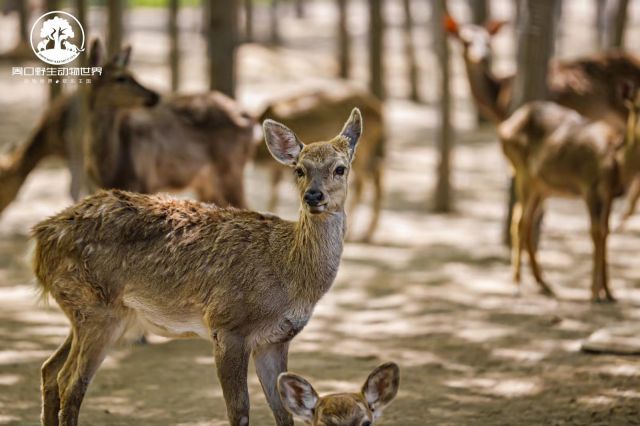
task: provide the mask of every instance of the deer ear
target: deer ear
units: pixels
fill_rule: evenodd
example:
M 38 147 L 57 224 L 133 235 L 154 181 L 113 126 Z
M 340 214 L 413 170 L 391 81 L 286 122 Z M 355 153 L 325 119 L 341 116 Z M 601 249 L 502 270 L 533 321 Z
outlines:
M 457 37 L 459 36 L 459 26 L 455 19 L 448 14 L 444 15 L 444 20 L 443 25 L 446 32 Z
M 346 139 L 349 145 L 350 158 L 353 159 L 355 152 L 356 147 L 362 133 L 363 129 L 363 122 L 361 113 L 358 108 L 354 108 L 351 113 L 349 118 L 345 124 L 340 134 L 340 136 Z
M 399 367 L 394 363 L 386 363 L 376 368 L 368 377 L 362 389 L 362 393 L 375 417 L 379 416 L 382 410 L 394 399 L 397 394 L 399 386 Z
M 492 21 L 488 21 L 485 25 L 485 28 L 490 35 L 492 36 L 498 33 L 503 26 L 507 24 L 507 21 L 501 20 L 490 20 Z
M 283 373 L 278 378 L 277 387 L 282 402 L 287 411 L 305 421 L 310 423 L 313 419 L 314 411 L 319 399 L 318 395 L 309 382 L 297 375 L 288 373 Z
M 293 131 L 284 125 L 273 120 L 268 119 L 263 122 L 263 129 L 267 146 L 273 157 L 279 162 L 288 166 L 292 166 L 296 164 L 298 157 L 304 146 Z
M 126 68 L 128 66 L 130 58 L 131 50 L 132 49 L 130 45 L 128 45 L 125 47 L 113 57 L 111 62 L 118 67 L 122 68 Z
M 100 39 L 94 39 L 91 45 L 89 53 L 89 67 L 98 67 L 102 65 L 104 53 L 102 44 Z

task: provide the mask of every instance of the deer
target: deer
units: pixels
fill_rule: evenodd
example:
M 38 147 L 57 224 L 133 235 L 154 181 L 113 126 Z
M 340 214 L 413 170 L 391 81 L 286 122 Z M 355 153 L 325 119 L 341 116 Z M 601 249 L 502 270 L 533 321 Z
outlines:
M 259 121 L 270 118 L 297 129 L 298 133 L 303 140 L 321 140 L 329 137 L 331 129 L 340 125 L 343 116 L 349 112 L 352 107 L 358 107 L 367 122 L 367 130 L 359 144 L 359 154 L 353 165 L 351 188 L 352 192 L 348 210 L 352 216 L 361 202 L 364 189 L 370 185 L 373 189 L 373 214 L 364 235 L 360 240 L 367 243 L 371 240 L 378 226 L 383 197 L 383 166 L 385 154 L 385 138 L 384 117 L 382 103 L 372 94 L 346 86 L 338 88 L 323 89 L 286 96 L 271 100 L 258 117 Z M 268 161 L 269 156 L 266 144 L 260 143 L 256 149 L 255 162 L 261 164 L 269 164 L 271 168 L 271 193 L 268 205 L 268 211 L 275 211 L 278 203 L 278 188 L 286 169 L 278 164 Z
M 362 129 L 362 115 L 354 108 L 338 135 L 329 140 L 305 144 L 287 127 L 270 119 L 262 123 L 266 142 L 274 159 L 292 169 L 300 200 L 298 221 L 283 220 L 277 216 L 190 200 L 178 200 L 164 194 L 141 194 L 112 189 L 100 191 L 35 226 L 32 234 L 35 241 L 34 271 L 44 298 L 52 296 L 71 323 L 71 331 L 63 343 L 42 366 L 42 423 L 48 425 L 76 425 L 82 400 L 92 378 L 110 348 L 131 325 L 140 324 L 147 330 L 168 337 L 199 337 L 212 342 L 217 373 L 226 404 L 228 418 L 232 426 L 249 425 L 249 403 L 247 376 L 249 357 L 253 357 L 257 374 L 277 425 L 293 426 L 292 417 L 282 404 L 277 388 L 277 377 L 287 369 L 289 343 L 307 324 L 318 301 L 330 289 L 338 271 L 343 249 L 346 222 L 345 205 L 350 170 Z
M 497 127 L 503 151 L 509 162 L 514 176 L 517 198 L 511 225 L 513 278 L 519 289 L 521 278 L 521 254 L 525 247 L 528 253 L 532 273 L 543 294 L 553 295 L 553 291 L 544 280 L 536 256 L 536 248 L 532 237 L 534 220 L 545 199 L 558 196 L 580 198 L 585 202 L 590 216 L 590 233 L 594 248 L 591 293 L 591 299 L 595 302 L 611 302 L 616 301 L 608 286 L 607 241 L 609 230 L 609 217 L 613 200 L 626 192 L 640 174 L 640 149 L 637 136 L 638 116 L 640 109 L 640 91 L 623 87 L 623 97 L 628 110 L 626 131 L 621 133 L 618 128 L 605 121 L 593 121 L 573 110 L 552 102 L 539 101 L 526 104 L 517 110 L 506 120 Z
M 594 120 L 604 120 L 624 131 L 626 123 L 627 111 L 624 100 L 619 97 L 619 87 L 629 81 L 640 86 L 640 62 L 632 55 L 619 51 L 609 51 L 569 61 L 554 61 L 550 64 L 548 79 L 549 100 L 577 111 L 582 115 Z M 486 118 L 498 124 L 508 118 L 512 101 L 514 76 L 510 75 L 499 77 L 491 69 L 492 48 L 491 43 L 492 39 L 507 22 L 503 21 L 489 21 L 483 26 L 469 24 L 461 25 L 451 16 L 447 16 L 444 23 L 446 32 L 460 42 L 463 48 L 463 57 L 472 95 L 479 110 Z
M 70 197 L 75 201 L 100 188 L 116 188 L 147 192 L 193 188 L 199 200 L 238 207 L 245 205 L 242 175 L 246 162 L 252 156 L 253 119 L 230 99 L 215 91 L 191 95 L 181 95 L 162 100 L 158 94 L 140 84 L 127 67 L 131 51 L 128 47 L 103 64 L 102 44 L 97 39 L 90 50 L 92 66 L 104 66 L 102 75 L 94 75 L 88 88 L 59 96 L 49 108 L 28 138 L 0 155 L 0 213 L 14 200 L 27 177 L 44 158 L 55 157 L 64 158 L 71 173 Z
M 330 425 L 335 426 L 372 426 L 380 417 L 384 409 L 393 401 L 397 394 L 400 380 L 399 368 L 396 363 L 389 362 L 379 366 L 372 371 L 366 380 L 359 393 L 335 393 L 320 397 L 311 384 L 301 376 L 291 373 L 282 373 L 278 378 L 278 391 L 284 407 L 294 416 L 300 419 L 309 425 L 316 426 Z

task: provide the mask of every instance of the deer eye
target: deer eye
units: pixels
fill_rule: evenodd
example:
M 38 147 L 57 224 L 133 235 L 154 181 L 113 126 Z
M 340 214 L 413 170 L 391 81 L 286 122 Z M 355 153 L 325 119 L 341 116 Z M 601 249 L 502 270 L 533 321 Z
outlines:
M 346 170 L 344 166 L 338 166 L 335 170 L 335 174 L 340 176 L 344 175 L 345 171 Z
M 305 174 L 303 169 L 301 168 L 296 168 L 295 171 L 296 176 L 299 177 L 303 177 Z
M 128 79 L 124 76 L 120 76 L 116 77 L 115 81 L 118 83 L 125 83 L 127 80 Z
M 361 426 L 371 426 L 371 422 L 367 420 L 368 421 L 363 422 Z

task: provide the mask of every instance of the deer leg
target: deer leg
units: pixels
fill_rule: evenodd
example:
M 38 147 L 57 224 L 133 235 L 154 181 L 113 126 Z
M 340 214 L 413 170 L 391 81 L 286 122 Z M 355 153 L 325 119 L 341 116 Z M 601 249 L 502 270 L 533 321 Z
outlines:
M 215 204 L 219 206 L 226 206 L 227 204 L 220 190 L 221 184 L 217 174 L 216 173 L 213 165 L 209 165 L 201 170 L 193 181 L 192 186 L 197 196 L 198 200 Z
M 123 321 L 111 313 L 101 318 L 94 317 L 83 321 L 81 325 L 76 325 L 69 355 L 58 375 L 58 382 L 60 397 L 59 425 L 64 426 L 76 426 L 78 422 L 79 410 L 86 391 L 92 379 L 105 357 L 109 346 L 120 337 L 123 331 Z
M 517 293 L 520 294 L 521 274 L 521 256 L 523 244 L 522 243 L 521 227 L 522 217 L 522 203 L 518 201 L 513 205 L 511 229 L 511 259 L 513 275 L 513 280 L 517 286 Z
M 597 194 L 592 194 L 587 198 L 587 203 L 590 214 L 590 219 L 591 225 L 590 232 L 594 247 L 593 256 L 592 284 L 591 288 L 592 300 L 596 302 L 604 300 L 603 296 L 607 298 L 605 289 L 607 276 L 606 257 L 606 245 L 608 221 L 608 208 L 605 201 Z
M 276 165 L 271 168 L 271 188 L 270 197 L 268 203 L 268 211 L 275 212 L 277 208 L 278 202 L 278 191 L 283 174 L 283 170 L 280 165 Z
M 374 187 L 374 196 L 372 208 L 372 216 L 366 235 L 365 233 L 364 242 L 370 242 L 378 225 L 382 203 L 383 194 L 382 181 L 382 164 L 379 160 L 374 168 L 372 175 L 372 180 Z
M 350 196 L 350 200 L 347 211 L 349 216 L 353 218 L 356 210 L 361 201 L 363 192 L 364 184 L 362 173 L 354 173 L 353 179 L 349 187 L 353 192 Z M 351 241 L 352 232 L 349 228 L 347 231 L 347 239 Z
M 535 279 L 540 287 L 543 294 L 552 296 L 553 292 L 546 282 L 543 280 L 540 266 L 537 261 L 537 246 L 535 236 L 536 223 L 538 222 L 538 218 L 542 211 L 541 207 L 542 203 L 541 197 L 537 195 L 533 195 L 527 204 L 526 211 L 523 212 L 523 220 L 525 232 L 524 238 L 525 240 L 525 245 L 529 256 L 531 269 Z
M 601 217 L 602 242 L 601 273 L 601 279 L 602 289 L 604 292 L 604 296 L 608 302 L 615 302 L 615 299 L 609 288 L 608 265 L 607 244 L 609 233 L 609 220 L 612 202 L 611 199 L 606 199 Z
M 43 425 L 58 425 L 58 413 L 60 409 L 60 399 L 57 378 L 59 372 L 68 357 L 71 346 L 73 336 L 71 332 L 64 342 L 51 356 L 43 365 L 41 370 L 42 380 L 42 406 L 41 421 Z
M 249 352 L 245 342 L 244 337 L 233 333 L 228 333 L 220 331 L 214 334 L 214 340 L 216 343 L 214 347 L 214 354 L 218 378 L 221 385 L 227 409 L 227 413 L 229 420 L 231 426 L 249 426 L 249 398 L 247 382 L 247 376 Z
M 288 342 L 266 345 L 254 350 L 253 355 L 257 374 L 259 378 L 263 391 L 268 402 L 278 426 L 293 426 L 293 418 L 283 406 L 277 388 L 277 379 L 280 374 L 287 371 L 288 350 L 289 346 Z

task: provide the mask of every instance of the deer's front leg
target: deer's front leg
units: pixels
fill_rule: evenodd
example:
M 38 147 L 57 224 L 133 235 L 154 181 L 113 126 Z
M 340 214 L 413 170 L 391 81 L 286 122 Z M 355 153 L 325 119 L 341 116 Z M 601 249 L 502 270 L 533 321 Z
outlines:
M 257 374 L 267 400 L 270 406 L 278 426 L 293 426 L 293 421 L 292 417 L 283 406 L 277 388 L 277 379 L 280 373 L 287 371 L 288 354 L 289 342 L 264 345 L 253 350 L 253 355 Z
M 227 409 L 227 413 L 229 420 L 231 426 L 245 426 L 249 425 L 249 397 L 247 383 L 247 375 L 249 352 L 244 337 L 234 333 L 230 333 L 219 331 L 216 335 L 214 339 L 215 344 L 214 349 L 214 354 L 218 377 L 221 386 Z

